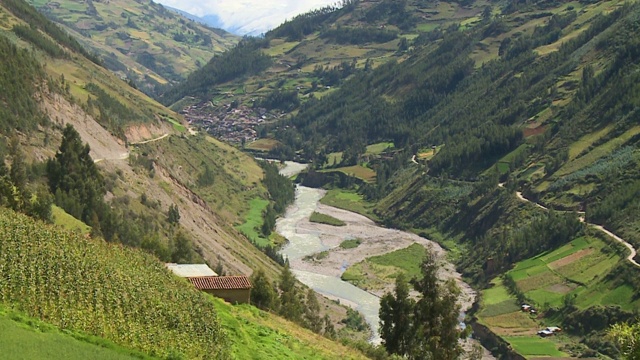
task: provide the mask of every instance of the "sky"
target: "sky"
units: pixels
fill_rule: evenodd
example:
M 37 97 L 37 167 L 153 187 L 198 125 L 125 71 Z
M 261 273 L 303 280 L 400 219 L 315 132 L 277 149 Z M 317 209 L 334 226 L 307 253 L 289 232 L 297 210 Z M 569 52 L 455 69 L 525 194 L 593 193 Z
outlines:
M 213 14 L 219 17 L 225 29 L 232 29 L 240 35 L 248 34 L 259 35 L 283 23 L 286 19 L 290 19 L 297 15 L 313 9 L 336 4 L 337 0 L 159 0 L 158 3 L 179 9 L 200 17 Z

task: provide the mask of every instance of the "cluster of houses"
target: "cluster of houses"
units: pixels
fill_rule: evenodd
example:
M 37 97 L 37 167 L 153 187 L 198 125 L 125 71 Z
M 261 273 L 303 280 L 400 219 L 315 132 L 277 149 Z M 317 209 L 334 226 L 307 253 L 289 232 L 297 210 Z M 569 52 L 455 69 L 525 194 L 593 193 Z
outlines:
M 242 105 L 232 106 L 230 103 L 222 106 L 214 106 L 210 101 L 206 101 L 193 105 L 185 107 L 181 112 L 189 123 L 198 126 L 214 137 L 231 143 L 235 143 L 239 144 L 252 142 L 258 138 L 258 134 L 256 130 L 259 125 L 272 116 L 264 109 L 255 109 Z
M 237 276 L 220 276 L 205 264 L 181 264 L 169 263 L 165 266 L 176 275 L 185 278 L 194 285 L 196 289 L 203 291 L 217 297 L 221 298 L 230 303 L 235 304 L 249 304 L 252 286 L 248 277 L 243 275 Z
M 559 327 L 551 326 L 552 327 L 547 327 L 538 331 L 537 335 L 541 337 L 546 337 L 551 336 L 563 330 Z M 521 307 L 521 311 L 531 314 L 535 315 L 538 312 L 530 305 L 526 304 L 522 304 Z

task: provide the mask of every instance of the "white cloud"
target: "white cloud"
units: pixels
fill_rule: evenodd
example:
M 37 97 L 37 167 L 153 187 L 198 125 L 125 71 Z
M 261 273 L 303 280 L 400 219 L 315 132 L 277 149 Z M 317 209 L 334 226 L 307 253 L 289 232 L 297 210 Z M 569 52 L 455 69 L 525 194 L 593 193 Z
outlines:
M 249 33 L 254 35 L 262 33 L 277 26 L 286 20 L 307 11 L 329 5 L 335 5 L 338 0 L 159 0 L 160 3 L 182 10 L 201 17 L 207 15 L 214 14 L 218 16 L 226 29 L 236 29 L 238 33 L 245 34 Z

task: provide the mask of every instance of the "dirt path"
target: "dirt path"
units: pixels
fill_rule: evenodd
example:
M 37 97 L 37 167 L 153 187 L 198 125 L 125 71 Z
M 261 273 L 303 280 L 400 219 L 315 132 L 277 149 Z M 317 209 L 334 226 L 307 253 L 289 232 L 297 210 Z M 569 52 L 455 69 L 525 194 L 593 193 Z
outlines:
M 599 230 L 622 244 L 630 250 L 630 255 L 626 257 L 628 261 L 633 265 L 640 268 L 640 264 L 635 259 L 637 252 L 635 248 L 631 244 L 626 241 L 600 225 L 595 224 L 586 222 L 585 217 L 581 215 L 580 221 L 591 227 Z M 538 207 L 547 211 L 550 209 L 538 203 L 531 201 L 523 196 L 521 192 L 516 192 L 517 197 L 522 201 L 531 203 Z M 502 183 L 498 186 L 503 187 Z
M 139 145 L 153 142 L 158 141 L 167 137 L 171 134 L 168 133 L 166 133 L 156 138 L 151 139 L 137 142 L 133 143 L 130 143 L 130 145 Z

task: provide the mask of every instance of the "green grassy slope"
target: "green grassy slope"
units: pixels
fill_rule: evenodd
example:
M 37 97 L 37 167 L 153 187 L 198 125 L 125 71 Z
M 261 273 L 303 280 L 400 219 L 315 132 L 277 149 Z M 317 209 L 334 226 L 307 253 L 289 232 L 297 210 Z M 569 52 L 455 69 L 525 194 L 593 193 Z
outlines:
M 190 20 L 153 2 L 143 3 L 126 0 L 118 0 L 105 3 L 98 1 L 79 2 L 71 0 L 60 1 L 55 3 L 39 0 L 28 1 L 50 19 L 60 24 L 89 49 L 100 55 L 108 68 L 133 81 L 146 93 L 155 93 L 157 86 L 184 79 L 186 75 L 203 65 L 215 54 L 225 51 L 237 41 L 236 37 L 221 30 L 212 29 Z
M 117 346 L 103 339 L 79 334 L 72 335 L 67 332 L 61 332 L 54 327 L 38 320 L 22 316 L 14 312 L 8 313 L 0 311 L 0 346 L 3 350 L 0 354 L 0 359 L 13 360 L 45 359 L 58 360 L 78 360 L 89 359 L 104 360 L 147 359 L 154 359 L 143 354 Z
M 341 355 L 351 359 L 365 358 L 358 353 L 282 319 L 249 306 L 235 307 L 196 290 L 192 285 L 169 272 L 157 259 L 141 252 L 66 232 L 7 210 L 0 210 L 1 235 L 0 240 L 0 299 L 2 304 L 48 322 L 64 330 L 79 331 L 155 356 L 183 356 L 190 359 L 205 358 L 269 359 L 275 357 L 321 359 L 330 359 Z M 10 340 L 19 341 L 3 349 L 1 356 L 20 357 L 21 347 L 33 343 L 32 355 L 37 358 L 44 354 L 78 356 L 113 358 L 126 358 L 126 353 L 120 354 L 90 346 L 56 333 L 40 334 L 17 326 L 0 315 L 0 332 L 11 330 L 11 337 L 3 336 L 1 342 Z M 25 343 L 20 340 L 25 337 L 30 338 Z
M 234 100 L 246 106 L 252 106 L 254 102 L 266 98 L 276 90 L 282 92 L 293 91 L 298 93 L 298 98 L 303 102 L 313 97 L 320 98 L 334 91 L 349 73 L 348 67 L 353 66 L 358 69 L 375 68 L 389 61 L 406 59 L 409 52 L 410 41 L 406 48 L 400 49 L 401 39 L 416 39 L 427 30 L 443 29 L 454 23 L 462 21 L 475 22 L 487 2 L 479 1 L 468 7 L 464 7 L 455 2 L 445 2 L 441 5 L 422 1 L 406 1 L 405 19 L 411 19 L 405 24 L 393 23 L 393 14 L 389 12 L 388 6 L 377 1 L 364 0 L 346 8 L 323 11 L 314 11 L 294 19 L 267 33 L 261 51 L 273 58 L 273 65 L 260 73 L 208 85 L 208 90 L 202 91 L 202 86 L 194 86 L 202 76 L 197 76 L 181 85 L 181 97 L 171 97 L 171 104 L 188 95 L 194 95 L 204 100 L 211 99 L 226 103 L 232 100 L 225 100 L 226 94 L 235 94 Z M 344 41 L 328 35 L 343 31 L 353 34 L 353 29 L 360 29 L 362 38 Z M 393 35 L 389 37 L 368 37 L 364 35 L 386 31 Z M 366 15 L 378 6 L 383 10 L 373 15 Z M 301 18 L 312 18 L 307 25 L 301 25 Z M 318 71 L 318 67 L 326 69 L 325 73 Z

